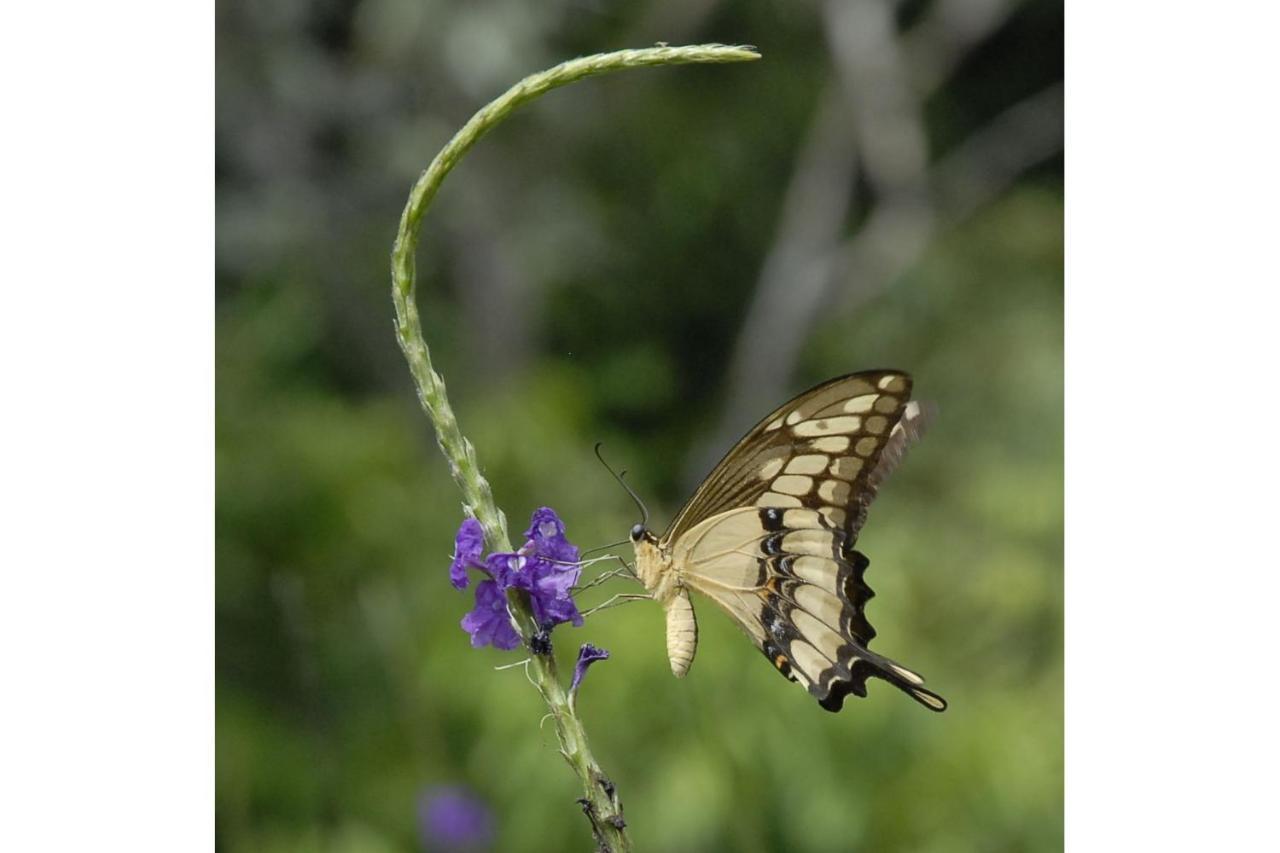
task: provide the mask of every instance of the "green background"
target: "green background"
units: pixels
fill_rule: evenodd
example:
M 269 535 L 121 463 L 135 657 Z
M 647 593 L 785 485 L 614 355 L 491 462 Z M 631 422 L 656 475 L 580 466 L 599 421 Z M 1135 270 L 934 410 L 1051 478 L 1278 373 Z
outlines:
M 901 250 L 895 263 L 836 267 L 815 317 L 773 324 L 751 347 L 779 376 L 774 383 L 733 381 L 738 341 L 785 223 L 798 221 L 803 261 L 853 244 L 901 194 L 874 168 L 877 108 L 850 101 L 851 129 L 834 151 L 854 164 L 851 174 L 822 173 L 846 207 L 813 222 L 788 216 L 824 92 L 851 85 L 840 60 L 836 3 L 333 2 L 218 4 L 217 603 L 217 845 L 225 851 L 420 849 L 417 799 L 432 784 L 464 784 L 491 807 L 499 850 L 589 849 L 589 835 L 539 697 L 518 669 L 494 671 L 520 654 L 471 649 L 458 624 L 472 596 L 448 586 L 447 566 L 462 508 L 392 335 L 388 256 L 404 197 L 417 174 L 468 115 L 523 75 L 583 53 L 669 41 L 756 43 L 766 58 L 752 65 L 631 71 L 554 92 L 502 125 L 452 174 L 423 225 L 419 291 L 426 333 L 460 419 L 517 538 L 537 505 L 554 506 L 584 549 L 625 537 L 636 511 L 590 453 L 596 440 L 647 500 L 661 529 L 727 440 L 791 394 L 841 372 L 891 365 L 913 373 L 917 396 L 939 402 L 939 421 L 881 492 L 858 545 L 869 557 L 875 649 L 921 672 L 952 707 L 933 715 L 880 681 L 832 715 L 780 676 L 708 601 L 697 602 L 702 635 L 691 676 L 678 682 L 668 672 L 659 607 L 634 603 L 553 634 L 566 671 L 581 641 L 607 647 L 614 657 L 592 669 L 579 705 L 597 757 L 618 785 L 638 850 L 1050 850 L 1062 847 L 1062 209 L 1060 113 L 1034 114 L 1049 145 L 1002 179 L 1010 114 L 1061 83 L 1061 9 L 1055 3 L 909 2 L 895 4 L 881 47 L 894 48 L 926 146 L 930 194 L 908 197 L 934 211 L 918 248 Z M 942 183 L 953 153 L 988 152 L 963 179 Z M 930 85 L 926 66 L 972 29 L 951 67 Z

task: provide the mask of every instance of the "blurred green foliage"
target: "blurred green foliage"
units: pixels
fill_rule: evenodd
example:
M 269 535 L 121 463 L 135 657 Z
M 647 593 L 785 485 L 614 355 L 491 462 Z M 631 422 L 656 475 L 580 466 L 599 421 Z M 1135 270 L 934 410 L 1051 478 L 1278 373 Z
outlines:
M 635 511 L 590 453 L 599 439 L 647 498 L 661 527 L 687 494 L 686 461 L 722 413 L 727 363 L 780 214 L 783 193 L 821 88 L 832 72 L 819 14 L 807 5 L 703 3 L 701 17 L 664 4 L 341 2 L 219 5 L 217 500 L 217 820 L 220 850 L 410 850 L 418 847 L 417 796 L 430 784 L 467 784 L 493 807 L 500 850 L 587 849 L 587 830 L 538 696 L 506 653 L 472 650 L 458 625 L 471 597 L 448 586 L 447 565 L 461 509 L 392 337 L 387 256 L 402 202 L 414 175 L 469 113 L 521 76 L 571 55 L 662 40 L 754 42 L 766 57 L 751 67 L 632 72 L 552 94 L 487 138 L 449 180 L 424 226 L 420 289 L 425 328 L 463 424 L 517 535 L 536 505 L 554 505 L 584 548 L 623 538 Z M 783 680 L 708 602 L 697 602 L 703 636 L 690 677 L 676 682 L 667 670 L 660 609 L 641 602 L 556 631 L 563 667 L 586 639 L 614 653 L 591 672 L 579 704 L 599 759 L 618 784 L 639 850 L 1050 850 L 1062 847 L 1062 160 L 1052 159 L 933 241 L 908 271 L 851 311 L 829 311 L 810 329 L 789 392 L 850 370 L 895 365 L 916 375 L 917 395 L 940 404 L 938 424 L 881 493 L 859 545 L 870 556 L 876 648 L 923 672 L 952 708 L 932 715 L 878 681 L 834 716 Z M 964 137 L 1014 102 L 1060 79 L 1060 9 L 1054 4 L 1022 3 L 925 106 L 930 142 L 940 148 Z M 905 29 L 933 4 L 904 3 L 898 17 Z

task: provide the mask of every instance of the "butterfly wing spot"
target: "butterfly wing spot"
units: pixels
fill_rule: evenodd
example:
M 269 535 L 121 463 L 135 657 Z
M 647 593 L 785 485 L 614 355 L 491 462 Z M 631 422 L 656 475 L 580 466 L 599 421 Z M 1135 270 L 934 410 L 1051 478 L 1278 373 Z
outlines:
M 795 591 L 794 598 L 799 606 L 832 629 L 838 630 L 844 608 L 843 603 L 833 593 L 812 584 L 799 584 Z
M 920 702 L 933 710 L 940 712 L 945 711 L 947 707 L 946 701 L 941 697 L 925 689 L 916 689 L 911 691 L 911 695 Z
M 864 464 L 863 460 L 855 457 L 847 456 L 837 458 L 830 464 L 829 473 L 836 477 L 849 481 L 853 480 L 861 470 Z
M 766 604 L 759 612 L 758 622 L 762 625 L 771 644 L 770 648 L 776 649 L 776 644 L 788 641 L 787 627 L 780 618 L 778 612 Z
M 842 407 L 842 411 L 848 414 L 863 414 L 871 411 L 877 399 L 880 399 L 875 395 L 865 395 L 847 400 Z
M 879 445 L 879 440 L 869 435 L 858 440 L 854 446 L 854 450 L 859 456 L 868 457 L 872 455 Z
M 797 631 L 827 662 L 827 667 L 837 667 L 847 643 L 836 631 L 804 610 L 796 609 L 791 612 L 790 616 Z
M 923 685 L 924 679 L 916 673 L 901 666 L 895 663 L 889 663 L 890 668 L 900 676 L 915 685 Z
M 864 426 L 867 431 L 875 435 L 879 435 L 885 432 L 888 422 L 884 416 L 877 415 L 866 418 Z
M 787 656 L 774 640 L 766 638 L 762 643 L 761 650 L 774 664 L 777 669 L 791 682 L 800 684 L 807 690 L 811 689 L 813 683 L 807 675 L 797 667 L 793 659 Z M 784 662 L 785 668 L 778 664 L 779 659 Z
M 835 507 L 824 507 L 819 511 L 826 520 L 829 527 L 834 529 L 843 528 L 847 519 L 847 513 L 842 509 Z
M 819 678 L 822 672 L 830 667 L 829 661 L 813 646 L 803 640 L 797 639 L 790 642 L 790 654 L 796 668 L 805 674 L 808 680 L 813 684 L 819 684 Z
M 884 391 L 895 392 L 899 392 L 904 390 L 906 386 L 905 380 L 903 376 L 899 374 L 890 374 L 880 379 L 876 386 Z
M 779 514 L 777 523 L 779 530 L 784 529 L 792 530 L 809 528 L 820 529 L 822 526 L 818 512 L 810 509 L 790 509 Z
M 785 457 L 780 456 L 769 460 L 759 469 L 759 477 L 763 480 L 771 480 L 782 468 L 785 462 Z
M 785 519 L 788 511 L 785 511 L 776 507 L 767 507 L 760 510 L 759 515 L 761 526 L 763 530 L 776 532 L 782 529 L 785 523 Z
M 838 381 L 801 397 L 786 406 L 799 415 L 796 422 L 840 413 L 846 399 L 852 396 L 875 394 L 875 388 L 871 383 L 861 379 L 846 378 L 843 382 Z
M 785 470 L 787 474 L 815 475 L 823 472 L 830 462 L 830 458 L 824 454 L 809 454 L 794 457 L 787 465 Z
M 837 436 L 828 436 L 814 439 L 808 444 L 811 449 L 825 453 L 840 453 L 845 451 L 849 447 L 850 441 L 849 436 L 839 435 Z
M 781 550 L 789 554 L 828 557 L 832 555 L 832 533 L 826 530 L 809 528 L 787 531 L 779 537 Z
M 779 568 L 785 567 L 789 574 L 809 584 L 825 588 L 835 589 L 836 580 L 840 573 L 840 564 L 829 556 L 800 555 L 795 557 L 789 556 L 780 561 Z
M 896 411 L 900 405 L 900 401 L 895 397 L 886 395 L 881 397 L 876 400 L 873 407 L 875 411 L 885 414 L 890 414 Z
M 850 487 L 850 483 L 835 479 L 828 479 L 821 483 L 818 490 L 818 496 L 825 501 L 838 506 L 847 502 Z
M 841 416 L 801 422 L 792 427 L 792 432 L 799 437 L 815 437 L 832 434 L 842 434 L 855 432 L 860 428 L 862 419 L 855 416 Z
M 772 488 L 776 491 L 786 494 L 801 496 L 808 494 L 813 486 L 813 478 L 806 476 L 788 474 L 777 477 L 772 484 Z

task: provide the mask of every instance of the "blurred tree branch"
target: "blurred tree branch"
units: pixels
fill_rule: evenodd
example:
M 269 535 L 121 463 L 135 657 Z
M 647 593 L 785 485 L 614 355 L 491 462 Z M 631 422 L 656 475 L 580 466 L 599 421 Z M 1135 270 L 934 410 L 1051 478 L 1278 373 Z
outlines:
M 1055 86 L 1007 110 L 944 156 L 930 162 L 921 106 L 949 77 L 966 55 L 1001 27 L 1018 5 L 1010 0 L 939 0 L 910 31 L 900 36 L 894 28 L 892 8 L 875 0 L 830 1 L 822 9 L 838 80 L 821 100 L 809 135 L 796 161 L 773 246 L 769 249 L 728 369 L 728 389 L 721 417 L 706 442 L 690 457 L 685 480 L 696 481 L 722 447 L 748 427 L 756 415 L 784 396 L 810 330 L 826 305 L 847 314 L 910 269 L 942 227 L 957 224 L 1006 189 L 1022 172 L 1061 149 L 1061 86 Z M 852 236 L 840 242 L 851 210 L 859 166 L 871 194 L 864 219 Z
M 1001 28 L 1020 4 L 1017 0 L 935 0 L 922 20 L 901 37 L 901 49 L 906 59 L 906 67 L 917 92 L 925 94 L 935 91 L 948 79 L 973 49 Z
M 501 236 L 502 223 L 493 221 L 492 203 L 479 198 L 478 193 L 459 201 L 460 215 L 450 225 L 450 242 L 456 255 L 456 271 L 453 276 L 461 285 L 459 292 L 465 328 L 484 331 L 481 335 L 468 336 L 464 343 L 469 368 L 482 383 L 500 380 L 521 364 L 528 354 L 532 329 L 528 319 L 537 300 L 541 279 L 527 276 L 513 258 L 511 246 Z M 486 183 L 487 176 L 477 175 L 477 182 Z
M 938 218 L 930 228 L 918 220 L 896 221 L 878 211 L 839 251 L 827 287 L 830 303 L 845 315 L 894 282 L 917 261 L 935 230 L 956 225 L 1007 190 L 1023 172 L 1059 152 L 1062 147 L 1063 88 L 1059 83 L 1009 108 L 934 165 L 930 171 L 931 192 L 937 203 Z M 848 283 L 843 295 L 837 291 L 840 285 Z M 906 231 L 909 239 L 897 239 Z
M 633 29 L 634 36 L 641 39 L 658 38 L 675 41 L 683 41 L 694 38 L 696 33 L 719 6 L 719 0 L 678 0 L 678 2 L 665 3 L 661 2 L 650 4 L 647 12 Z

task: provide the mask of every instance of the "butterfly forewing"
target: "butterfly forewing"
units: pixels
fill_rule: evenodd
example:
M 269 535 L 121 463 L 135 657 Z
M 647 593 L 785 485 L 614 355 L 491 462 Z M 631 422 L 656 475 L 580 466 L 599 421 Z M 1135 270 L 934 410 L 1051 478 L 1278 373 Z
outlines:
M 763 506 L 827 508 L 835 525 L 856 528 L 836 510 L 845 511 L 869 488 L 868 477 L 903 413 L 911 392 L 911 377 L 894 371 L 870 371 L 837 378 L 807 391 L 765 417 L 727 453 L 675 519 L 663 540 L 672 543 L 694 525 L 723 511 L 744 506 Z
M 933 710 L 945 709 L 943 700 L 920 686 L 923 680 L 915 673 L 866 649 L 875 633 L 862 612 L 872 592 L 862 579 L 868 560 L 852 547 L 876 490 L 923 427 L 926 413 L 909 400 L 911 377 L 894 371 L 872 371 L 841 377 L 806 392 L 761 420 L 724 458 L 677 517 L 662 542 L 686 585 L 716 602 L 745 631 L 782 674 L 806 687 L 825 708 L 838 711 L 848 693 L 864 696 L 867 676 L 885 678 Z

